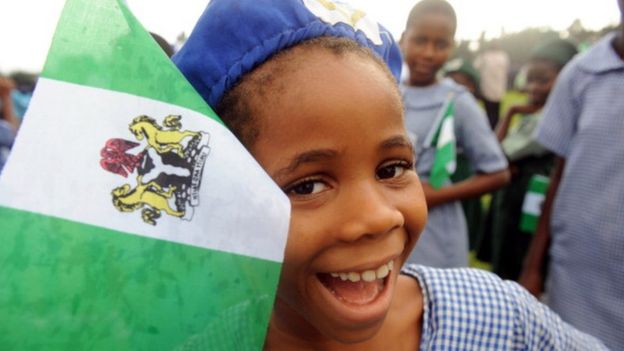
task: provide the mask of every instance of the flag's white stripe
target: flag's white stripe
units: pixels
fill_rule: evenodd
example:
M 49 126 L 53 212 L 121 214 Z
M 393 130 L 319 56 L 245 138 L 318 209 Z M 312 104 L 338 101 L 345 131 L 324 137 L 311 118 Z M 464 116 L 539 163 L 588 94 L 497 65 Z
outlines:
M 528 192 L 525 196 L 522 209 L 522 213 L 538 216 L 541 214 L 542 205 L 545 199 L 545 195 L 540 193 Z
M 0 205 L 67 219 L 149 237 L 282 262 L 288 227 L 290 206 L 289 201 L 229 131 L 221 125 L 207 117 L 184 108 L 127 94 L 41 78 L 9 161 L 0 181 Z M 200 204 L 196 207 L 191 222 L 163 214 L 155 227 L 142 222 L 140 210 L 128 213 L 119 212 L 112 204 L 111 191 L 125 183 L 136 186 L 135 176 L 124 177 L 104 170 L 100 165 L 100 151 L 108 139 L 115 138 L 137 141 L 127 128 L 133 118 L 140 115 L 148 115 L 162 122 L 162 118 L 168 114 L 182 115 L 182 130 L 203 131 L 210 133 L 209 145 L 210 150 L 205 163 L 200 192 Z M 136 154 L 146 145 L 144 140 L 142 145 L 128 152 Z
M 438 148 L 441 148 L 447 144 L 455 141 L 454 129 L 453 116 L 447 116 L 442 123 L 442 124 L 438 141 Z
M 433 139 L 437 132 L 440 127 L 441 129 L 441 124 L 446 117 L 449 106 L 454 103 L 453 98 L 454 100 L 455 92 L 449 92 L 444 103 L 438 113 L 427 135 L 424 140 L 423 144 L 425 147 L 438 146 L 433 144 Z

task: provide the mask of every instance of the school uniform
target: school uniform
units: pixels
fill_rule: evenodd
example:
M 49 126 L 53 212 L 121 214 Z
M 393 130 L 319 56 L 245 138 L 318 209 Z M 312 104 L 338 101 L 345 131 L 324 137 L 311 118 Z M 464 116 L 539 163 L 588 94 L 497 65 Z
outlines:
M 555 199 L 550 225 L 551 241 L 549 254 L 550 260 L 546 287 L 548 294 L 548 303 L 561 317 L 581 330 L 594 334 L 603 340 L 611 349 L 624 350 L 624 144 L 622 140 L 624 131 L 624 64 L 611 45 L 615 32 L 605 36 L 588 51 L 574 59 L 563 69 L 545 107 L 543 117 L 537 131 L 536 138 L 542 145 L 567 160 Z
M 491 173 L 507 169 L 507 162 L 493 133 L 490 128 L 486 117 L 471 94 L 463 87 L 448 79 L 443 79 L 439 83 L 425 87 L 401 86 L 404 106 L 406 127 L 414 143 L 416 162 L 416 170 L 422 181 L 428 180 L 435 156 L 435 147 L 425 146 L 424 142 L 435 123 L 436 117 L 447 100 L 449 93 L 453 92 L 455 106 L 454 127 L 457 145 L 468 159 L 475 172 Z M 468 265 L 468 242 L 466 222 L 460 203 L 457 201 L 430 208 L 427 224 L 408 260 L 411 263 L 417 263 L 435 267 L 463 267 Z
M 598 351 L 607 349 L 599 340 L 574 328 L 556 315 L 515 282 L 502 280 L 495 275 L 481 270 L 461 268 L 457 269 L 437 269 L 416 265 L 406 265 L 401 273 L 418 280 L 423 296 L 423 314 L 420 350 L 479 350 L 547 350 L 576 351 L 587 350 Z

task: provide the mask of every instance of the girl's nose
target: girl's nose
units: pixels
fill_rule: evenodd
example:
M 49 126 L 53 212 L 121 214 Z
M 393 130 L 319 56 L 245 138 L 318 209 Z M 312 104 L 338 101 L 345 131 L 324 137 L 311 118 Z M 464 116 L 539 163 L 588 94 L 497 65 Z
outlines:
M 362 182 L 357 185 L 344 189 L 340 203 L 342 208 L 337 214 L 342 217 L 339 232 L 340 240 L 347 242 L 354 241 L 367 237 L 372 238 L 386 234 L 397 228 L 403 227 L 404 222 L 404 218 L 402 214 L 392 201 L 392 190 L 386 188 L 375 180 L 374 181 Z
M 428 42 L 423 46 L 422 55 L 423 57 L 430 58 L 434 56 L 436 50 L 435 45 L 433 42 Z

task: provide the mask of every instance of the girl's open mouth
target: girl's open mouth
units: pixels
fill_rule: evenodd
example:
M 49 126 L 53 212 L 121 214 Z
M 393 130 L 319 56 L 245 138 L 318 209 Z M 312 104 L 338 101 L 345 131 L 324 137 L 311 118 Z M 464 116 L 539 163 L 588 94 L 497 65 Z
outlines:
M 368 270 L 361 272 L 344 272 L 318 273 L 317 277 L 324 287 L 332 293 L 336 298 L 344 303 L 354 305 L 365 305 L 374 301 L 383 291 L 388 279 L 389 274 L 392 270 L 393 266 L 393 260 L 374 269 Z

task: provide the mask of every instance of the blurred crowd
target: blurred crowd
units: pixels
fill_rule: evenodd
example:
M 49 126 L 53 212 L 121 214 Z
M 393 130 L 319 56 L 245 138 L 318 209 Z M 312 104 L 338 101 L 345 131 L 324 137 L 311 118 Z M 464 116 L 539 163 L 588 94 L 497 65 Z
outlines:
M 34 90 L 37 78 L 35 74 L 20 72 L 16 72 L 8 76 L 4 76 L 0 75 L 0 174 L 7 160 L 15 138 L 18 129 L 25 114 Z

